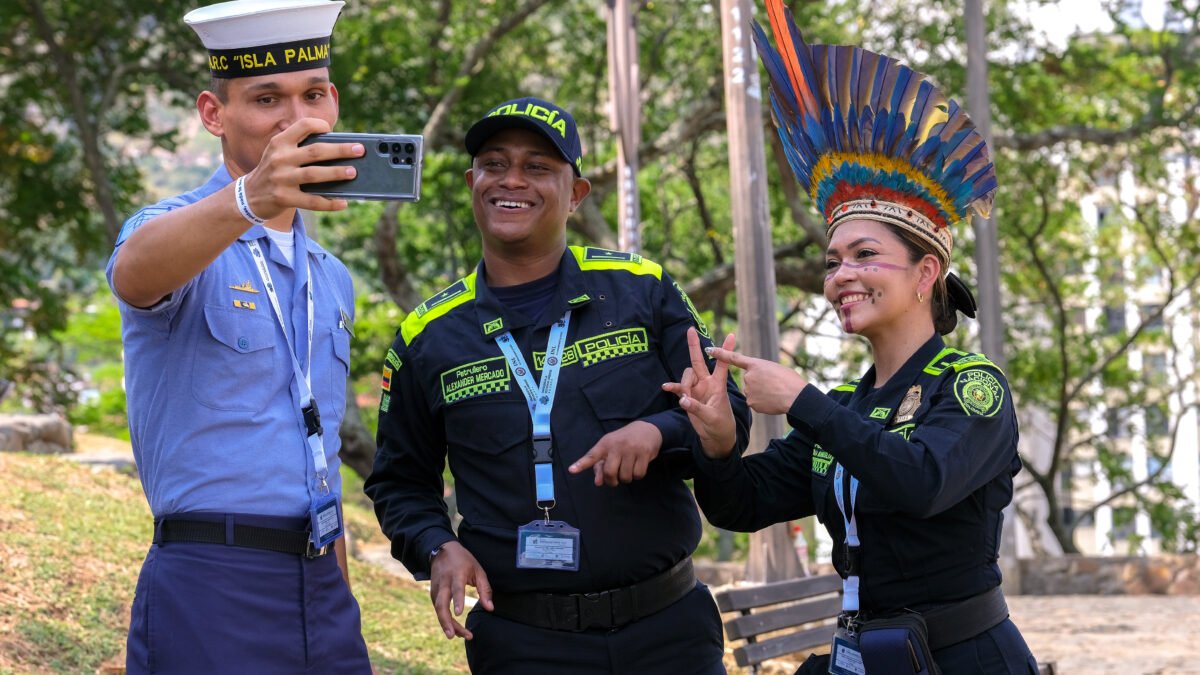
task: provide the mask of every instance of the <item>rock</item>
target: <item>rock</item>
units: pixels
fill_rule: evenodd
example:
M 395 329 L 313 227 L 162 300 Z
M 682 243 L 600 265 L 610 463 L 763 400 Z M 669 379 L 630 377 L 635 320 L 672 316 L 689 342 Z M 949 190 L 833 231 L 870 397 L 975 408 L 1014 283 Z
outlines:
M 0 451 L 19 452 L 29 452 L 41 454 L 60 454 L 72 452 L 73 445 L 71 425 L 64 419 L 56 415 L 42 415 L 0 415 Z

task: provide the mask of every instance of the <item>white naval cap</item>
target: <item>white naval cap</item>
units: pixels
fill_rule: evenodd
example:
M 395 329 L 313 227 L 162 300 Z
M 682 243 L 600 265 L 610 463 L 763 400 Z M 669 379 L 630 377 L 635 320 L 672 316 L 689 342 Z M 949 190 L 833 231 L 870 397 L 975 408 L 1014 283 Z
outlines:
M 229 78 L 262 75 L 328 66 L 330 62 L 330 36 L 344 2 L 340 0 L 231 0 L 195 9 L 185 15 L 184 20 L 197 34 L 209 52 L 209 66 L 214 77 Z

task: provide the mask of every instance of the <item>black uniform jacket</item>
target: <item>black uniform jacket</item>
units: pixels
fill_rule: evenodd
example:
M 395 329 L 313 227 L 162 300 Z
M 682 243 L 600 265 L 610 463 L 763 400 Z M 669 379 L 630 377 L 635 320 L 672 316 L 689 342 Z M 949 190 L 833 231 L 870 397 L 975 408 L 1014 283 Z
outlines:
M 442 472 L 447 458 L 454 478 L 457 508 L 463 517 L 456 536 L 482 565 L 497 591 L 591 592 L 630 585 L 667 569 L 693 552 L 701 535 L 698 509 L 686 482 L 701 455 L 699 440 L 674 396 L 661 391 L 662 382 L 677 381 L 690 364 L 685 330 L 697 325 L 704 347 L 712 343 L 685 292 L 656 264 L 637 255 L 594 248 L 571 247 L 563 253 L 557 294 L 536 324 L 506 310 L 486 285 L 482 268 L 432 297 L 407 316 L 385 363 L 375 465 L 365 487 L 394 554 L 418 579 L 429 576 L 429 551 L 454 537 L 443 496 Z M 572 314 L 551 417 L 556 504 L 549 515 L 581 530 L 580 571 L 516 569 L 516 528 L 544 516 L 535 504 L 530 409 L 495 339 L 508 329 L 539 381 L 550 327 L 569 307 Z M 643 479 L 615 487 L 593 485 L 593 472 L 569 475 L 565 468 L 588 452 L 603 435 L 636 420 L 652 423 L 663 433 L 662 449 Z M 731 378 L 729 390 L 739 425 L 738 450 L 746 446 L 750 412 Z
M 902 608 L 921 610 L 981 593 L 999 584 L 998 550 L 1003 508 L 1012 500 L 1014 475 L 1021 469 L 1017 452 L 1018 430 L 1010 390 L 1002 372 L 983 357 L 944 347 L 941 337 L 934 335 L 883 387 L 874 388 L 874 367 L 862 378 L 824 394 L 810 384 L 800 393 L 787 415 L 793 430 L 786 438 L 773 440 L 765 452 L 702 465 L 704 472 L 696 478 L 696 495 L 708 519 L 717 526 L 743 531 L 816 514 L 834 540 L 834 566 L 846 576 L 845 525 L 835 497 L 834 476 L 837 462 L 860 481 L 855 509 L 860 540 L 860 607 L 864 612 L 885 613 Z

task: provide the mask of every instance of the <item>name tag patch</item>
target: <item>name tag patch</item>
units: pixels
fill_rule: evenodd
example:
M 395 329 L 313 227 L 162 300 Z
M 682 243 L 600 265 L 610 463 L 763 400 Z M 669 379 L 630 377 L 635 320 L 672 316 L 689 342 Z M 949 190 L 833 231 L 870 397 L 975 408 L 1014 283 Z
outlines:
M 448 404 L 478 396 L 511 391 L 511 375 L 504 357 L 500 356 L 462 365 L 442 373 L 441 380 L 443 399 Z

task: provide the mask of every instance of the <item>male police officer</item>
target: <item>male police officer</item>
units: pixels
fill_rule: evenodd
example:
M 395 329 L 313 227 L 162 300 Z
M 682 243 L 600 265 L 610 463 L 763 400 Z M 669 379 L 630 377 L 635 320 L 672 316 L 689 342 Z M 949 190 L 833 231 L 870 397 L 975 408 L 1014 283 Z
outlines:
M 308 195 L 299 185 L 353 176 L 347 168 L 305 166 L 316 161 L 362 154 L 361 146 L 298 143 L 311 134 L 329 131 L 337 118 L 337 93 L 328 75 L 330 34 L 343 2 L 326 0 L 238 0 L 197 9 L 185 17 L 208 49 L 213 86 L 199 95 L 196 106 L 207 130 L 221 139 L 224 162 L 203 187 L 139 211 L 125 225 L 107 270 L 122 316 L 130 429 L 140 477 L 155 519 L 154 539 L 138 580 L 128 640 L 128 672 L 370 672 L 358 609 L 345 576 L 340 500 L 338 425 L 343 412 L 354 294 L 346 267 L 307 236 L 297 209 L 338 210 L 346 203 Z
M 686 416 L 659 387 L 689 367 L 685 333 L 690 325 L 707 332 L 683 291 L 658 265 L 633 254 L 566 245 L 566 219 L 587 195 L 591 184 L 580 176 L 582 157 L 574 120 L 568 112 L 542 99 L 524 98 L 500 105 L 468 130 L 465 145 L 474 162 L 465 175 L 483 245 L 483 260 L 474 272 L 429 299 L 408 315 L 384 364 L 378 455 L 366 487 L 395 555 L 419 578 L 430 578 L 434 608 L 446 637 L 463 636 L 473 672 L 723 673 L 721 623 L 710 594 L 696 580 L 689 560 L 701 534 L 697 508 L 683 479 L 703 456 Z M 448 455 L 462 521 L 455 536 L 443 501 L 442 470 Z M 465 585 L 475 585 L 481 601 L 462 626 L 452 614 L 462 614 Z M 739 447 L 744 444 L 749 421 L 744 401 L 730 380 L 728 389 L 740 416 Z

